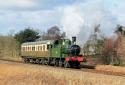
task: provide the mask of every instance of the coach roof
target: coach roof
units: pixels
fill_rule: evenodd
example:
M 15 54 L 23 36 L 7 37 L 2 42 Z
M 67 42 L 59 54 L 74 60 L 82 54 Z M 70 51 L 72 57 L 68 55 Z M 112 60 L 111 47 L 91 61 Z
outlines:
M 51 44 L 55 41 L 53 40 L 46 40 L 42 41 L 30 42 L 23 43 L 22 46 L 25 45 L 33 45 L 46 44 L 50 44 L 51 42 Z

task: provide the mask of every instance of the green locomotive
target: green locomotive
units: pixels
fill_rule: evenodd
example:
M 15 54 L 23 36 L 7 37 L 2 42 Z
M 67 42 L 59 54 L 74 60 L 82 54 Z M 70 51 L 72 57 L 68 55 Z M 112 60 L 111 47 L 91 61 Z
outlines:
M 71 40 L 67 39 L 50 40 L 41 41 L 31 42 L 23 43 L 21 46 L 21 55 L 25 62 L 36 63 L 42 64 L 53 65 L 63 67 L 61 66 L 68 67 L 72 67 L 76 66 L 77 67 L 81 64 L 79 63 L 85 61 L 85 59 L 82 55 L 78 55 L 80 54 L 80 48 L 79 46 L 74 44 L 75 40 L 75 36 L 74 39 L 73 37 L 74 41 L 71 42 Z

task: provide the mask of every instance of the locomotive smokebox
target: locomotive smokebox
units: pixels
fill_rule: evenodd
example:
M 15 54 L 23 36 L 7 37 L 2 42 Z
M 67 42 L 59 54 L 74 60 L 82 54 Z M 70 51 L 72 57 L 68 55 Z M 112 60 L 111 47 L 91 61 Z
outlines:
M 72 37 L 72 43 L 73 45 L 76 44 L 76 37 L 74 37 L 76 36 Z

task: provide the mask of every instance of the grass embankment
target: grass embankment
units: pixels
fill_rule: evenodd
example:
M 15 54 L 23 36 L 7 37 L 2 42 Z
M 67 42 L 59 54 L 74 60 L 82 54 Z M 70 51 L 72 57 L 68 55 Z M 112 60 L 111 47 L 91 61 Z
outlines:
M 56 68 L 43 66 L 35 65 L 24 64 L 14 63 L 0 61 L 0 85 L 125 85 L 125 77 L 114 76 L 108 75 L 99 74 L 86 72 L 73 70 L 65 69 Z

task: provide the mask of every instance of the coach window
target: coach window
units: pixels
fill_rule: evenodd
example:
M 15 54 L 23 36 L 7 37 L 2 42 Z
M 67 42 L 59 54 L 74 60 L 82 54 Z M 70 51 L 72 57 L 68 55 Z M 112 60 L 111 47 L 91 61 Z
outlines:
M 24 48 L 24 51 L 26 51 L 26 47 L 22 47 Z
M 38 46 L 35 46 L 35 51 L 38 51 Z
M 29 50 L 30 52 L 30 48 L 29 46 Z
M 32 50 L 33 51 L 35 51 L 35 47 L 33 45 Z
M 38 51 L 40 51 L 40 46 L 38 46 Z
M 27 50 L 28 52 L 28 48 L 27 46 Z
M 41 51 L 41 46 L 39 46 L 39 51 Z
M 30 48 L 28 45 L 28 50 L 29 52 Z
M 25 51 L 27 51 L 27 47 L 25 47 Z
M 39 51 L 39 46 L 37 46 L 36 51 Z
M 27 52 L 29 49 L 29 47 L 27 47 Z
M 32 47 L 30 47 L 30 51 L 32 51 Z
M 22 47 L 22 51 L 25 51 L 25 47 Z
M 30 47 L 28 47 L 28 51 L 30 51 Z
M 30 51 L 30 47 L 28 47 L 29 50 L 27 51 Z
M 40 46 L 40 51 L 42 51 L 42 46 Z
M 24 51 L 26 51 L 26 47 L 24 47 Z
M 43 51 L 45 51 L 45 45 L 43 45 Z
M 32 48 L 30 46 L 30 51 L 32 51 Z
M 42 51 L 42 46 L 39 46 L 39 51 Z

